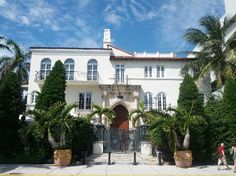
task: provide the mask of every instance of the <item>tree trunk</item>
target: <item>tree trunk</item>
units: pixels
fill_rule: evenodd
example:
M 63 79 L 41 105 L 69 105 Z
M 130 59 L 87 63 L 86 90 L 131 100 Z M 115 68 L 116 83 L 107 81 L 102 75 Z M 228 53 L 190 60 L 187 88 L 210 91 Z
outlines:
M 183 147 L 185 150 L 189 149 L 190 143 L 190 135 L 189 130 L 187 130 L 187 134 L 185 135 L 183 143 Z
M 174 138 L 174 142 L 177 148 L 181 148 L 181 145 L 180 144 L 175 130 L 172 130 Z
M 50 129 L 48 129 L 48 140 L 52 147 L 54 149 L 59 147 L 58 143 L 56 142 L 51 133 Z

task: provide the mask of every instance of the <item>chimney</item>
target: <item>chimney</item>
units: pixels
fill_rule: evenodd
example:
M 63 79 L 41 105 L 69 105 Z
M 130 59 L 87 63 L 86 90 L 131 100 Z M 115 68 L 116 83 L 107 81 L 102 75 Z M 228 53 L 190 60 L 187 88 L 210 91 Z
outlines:
M 111 45 L 111 34 L 110 29 L 104 29 L 103 42 L 103 48 L 108 48 L 108 45 Z

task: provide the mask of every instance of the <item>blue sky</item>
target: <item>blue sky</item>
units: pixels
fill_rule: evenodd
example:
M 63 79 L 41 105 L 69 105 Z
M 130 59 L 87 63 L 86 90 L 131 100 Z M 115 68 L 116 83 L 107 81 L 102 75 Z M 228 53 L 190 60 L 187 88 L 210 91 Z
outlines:
M 186 29 L 190 27 L 198 27 L 198 20 L 205 15 L 214 15 L 221 17 L 224 13 L 224 0 L 0 0 L 0 35 L 11 38 L 27 49 L 29 46 L 63 46 L 86 47 L 102 47 L 102 41 L 103 29 L 107 28 L 111 29 L 112 43 L 117 46 L 131 52 L 157 52 L 172 52 L 186 51 L 193 48 L 183 40 L 183 35 Z

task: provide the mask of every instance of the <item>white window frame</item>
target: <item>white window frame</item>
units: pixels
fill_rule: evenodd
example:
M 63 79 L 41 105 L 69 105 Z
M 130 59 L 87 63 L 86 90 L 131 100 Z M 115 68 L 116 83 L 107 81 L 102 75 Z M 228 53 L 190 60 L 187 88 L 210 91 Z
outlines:
M 97 60 L 93 59 L 91 59 L 88 61 L 87 68 L 87 80 L 92 81 L 96 81 L 98 78 L 98 67 Z
M 66 80 L 74 80 L 74 73 L 75 63 L 73 59 L 69 58 L 65 60 L 64 65 L 66 73 Z
M 31 94 L 31 104 L 35 104 L 36 102 L 37 97 L 38 95 L 36 91 L 32 91 Z
M 45 58 L 41 61 L 40 68 L 40 80 L 45 80 L 46 78 L 49 74 L 51 70 L 51 60 L 49 58 Z
M 153 70 L 152 66 L 145 66 L 144 69 L 144 77 L 147 78 L 151 78 L 153 74 Z
M 146 110 L 150 110 L 153 109 L 153 94 L 150 92 L 146 92 L 144 96 L 144 105 Z
M 124 64 L 117 64 L 116 67 L 115 74 L 115 78 L 117 83 L 124 83 L 124 76 L 125 68 Z
M 165 69 L 163 65 L 158 65 L 156 66 L 157 70 L 157 78 L 164 78 L 165 76 Z
M 160 93 L 158 93 L 157 96 L 157 109 L 160 110 L 167 110 L 167 97 L 166 93 L 162 92 Z
M 78 109 L 81 110 L 91 110 L 92 108 L 92 93 L 90 92 L 80 92 L 79 94 L 79 98 L 77 99 L 79 99 L 78 103 L 79 101 L 79 105 Z M 83 95 L 83 97 L 80 96 Z M 81 102 L 82 101 L 84 102 Z

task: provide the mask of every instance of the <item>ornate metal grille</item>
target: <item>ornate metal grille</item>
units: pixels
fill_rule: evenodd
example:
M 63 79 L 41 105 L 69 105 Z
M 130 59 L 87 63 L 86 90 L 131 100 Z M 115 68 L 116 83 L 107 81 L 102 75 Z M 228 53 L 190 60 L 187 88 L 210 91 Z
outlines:
M 105 130 L 104 141 L 104 151 L 106 152 L 113 151 L 120 151 L 124 152 L 129 151 L 139 151 L 140 149 L 140 130 L 138 129 L 131 130 L 127 129 L 110 128 Z

